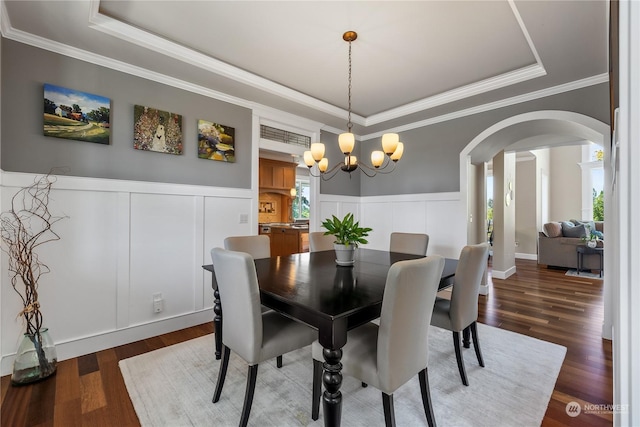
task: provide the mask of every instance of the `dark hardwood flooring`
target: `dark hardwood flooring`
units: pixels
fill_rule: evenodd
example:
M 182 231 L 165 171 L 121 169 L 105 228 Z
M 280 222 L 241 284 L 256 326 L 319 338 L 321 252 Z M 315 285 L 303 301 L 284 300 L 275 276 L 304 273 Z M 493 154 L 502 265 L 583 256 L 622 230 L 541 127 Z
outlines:
M 567 347 L 567 353 L 543 422 L 543 426 L 612 426 L 611 413 L 593 414 L 582 413 L 574 418 L 568 416 L 565 410 L 568 402 L 576 401 L 581 404 L 612 404 L 612 368 L 611 343 L 601 338 L 603 311 L 602 281 L 594 279 L 567 277 L 562 270 L 551 270 L 537 266 L 535 261 L 517 260 L 517 273 L 506 280 L 493 279 L 490 295 L 480 297 L 479 310 L 479 322 L 560 344 Z M 1 378 L 1 412 L 0 425 L 4 427 L 59 426 L 63 427 L 84 426 L 139 426 L 138 420 L 127 393 L 118 365 L 119 360 L 214 332 L 212 323 L 197 326 L 72 359 L 59 362 L 56 375 L 40 383 L 19 387 L 11 387 L 9 375 Z M 491 350 L 483 347 L 484 353 Z

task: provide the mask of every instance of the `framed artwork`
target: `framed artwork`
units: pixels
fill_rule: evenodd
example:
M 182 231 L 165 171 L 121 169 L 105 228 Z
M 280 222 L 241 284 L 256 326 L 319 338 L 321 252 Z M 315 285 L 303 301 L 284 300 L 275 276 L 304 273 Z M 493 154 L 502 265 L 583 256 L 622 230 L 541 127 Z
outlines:
M 198 158 L 230 162 L 235 162 L 235 128 L 203 120 L 198 120 Z
M 183 153 L 182 132 L 182 116 L 174 113 L 159 110 L 144 106 L 134 105 L 134 148 L 139 150 L 150 151 L 179 155 Z
M 44 83 L 44 110 L 43 131 L 46 136 L 105 144 L 109 144 L 110 134 L 110 98 Z

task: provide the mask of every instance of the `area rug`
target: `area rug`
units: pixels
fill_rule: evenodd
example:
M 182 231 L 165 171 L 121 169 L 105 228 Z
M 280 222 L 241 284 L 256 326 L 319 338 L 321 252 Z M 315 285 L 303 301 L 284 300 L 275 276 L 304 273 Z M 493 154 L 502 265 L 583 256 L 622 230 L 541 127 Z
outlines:
M 582 271 L 578 274 L 576 269 L 568 269 L 565 274 L 566 276 L 577 277 L 581 277 L 593 279 L 602 279 L 602 277 L 600 277 L 599 273 L 594 273 L 587 271 Z
M 430 354 L 429 377 L 432 400 L 437 423 L 441 426 L 540 426 L 566 352 L 565 347 L 485 325 L 479 323 L 478 330 L 486 368 L 479 367 L 473 348 L 463 350 L 470 387 L 462 385 L 456 365 L 451 332 L 430 327 Z M 142 427 L 161 426 L 238 426 L 245 390 L 247 365 L 232 352 L 221 399 L 216 405 L 211 402 L 220 363 L 214 356 L 214 339 L 213 334 L 120 361 L 120 369 Z M 285 355 L 283 367 L 277 370 L 274 360 L 260 364 L 249 426 L 323 426 L 322 408 L 319 420 L 311 421 L 312 362 L 310 346 Z M 381 393 L 373 387 L 363 388 L 358 380 L 344 376 L 341 390 L 343 395 L 342 426 L 373 426 L 384 425 Z M 426 425 L 417 376 L 394 393 L 395 414 L 398 426 Z

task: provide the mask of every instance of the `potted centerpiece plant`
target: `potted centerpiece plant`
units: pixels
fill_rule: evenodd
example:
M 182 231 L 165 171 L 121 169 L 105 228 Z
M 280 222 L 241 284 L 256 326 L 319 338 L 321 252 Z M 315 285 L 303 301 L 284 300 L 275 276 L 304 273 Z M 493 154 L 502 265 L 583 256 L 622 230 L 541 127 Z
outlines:
M 336 263 L 339 265 L 353 265 L 354 261 L 355 251 L 359 244 L 367 244 L 368 242 L 365 238 L 372 229 L 367 227 L 361 227 L 358 221 L 355 221 L 352 213 L 348 213 L 342 220 L 333 215 L 331 219 L 327 219 L 321 224 L 326 230 L 325 235 L 332 235 L 335 237 L 334 246 L 336 253 Z
M 581 238 L 589 248 L 596 248 L 600 239 L 600 238 L 597 231 L 592 229 L 589 225 L 586 225 L 586 235 Z
M 48 174 L 34 180 L 34 183 L 18 191 L 11 199 L 11 208 L 0 215 L 1 225 L 2 249 L 8 256 L 8 272 L 11 285 L 20 298 L 23 305 L 17 316 L 22 318 L 26 328 L 16 353 L 11 381 L 15 385 L 27 384 L 47 378 L 56 372 L 57 358 L 54 344 L 49 335 L 47 328 L 43 326 L 43 319 L 38 292 L 39 281 L 42 275 L 48 273 L 49 269 L 38 257 L 36 249 L 46 243 L 59 240 L 60 236 L 52 229 L 53 225 L 65 217 L 54 217 L 49 210 L 50 192 L 55 179 L 54 175 Z

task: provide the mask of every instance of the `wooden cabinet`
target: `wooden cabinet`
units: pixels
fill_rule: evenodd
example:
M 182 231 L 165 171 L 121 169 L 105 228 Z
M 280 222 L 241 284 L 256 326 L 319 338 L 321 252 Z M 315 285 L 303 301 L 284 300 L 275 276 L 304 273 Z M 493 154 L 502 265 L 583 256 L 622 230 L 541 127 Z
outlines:
M 308 251 L 308 232 L 306 229 L 302 231 L 298 229 L 283 227 L 271 227 L 270 242 L 271 240 L 271 256 L 281 256 Z
M 296 168 L 296 164 L 292 163 L 284 162 L 261 158 L 259 161 L 259 187 L 269 189 L 289 190 L 295 187 Z

